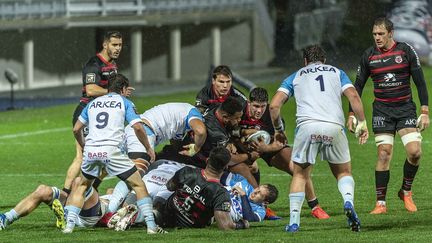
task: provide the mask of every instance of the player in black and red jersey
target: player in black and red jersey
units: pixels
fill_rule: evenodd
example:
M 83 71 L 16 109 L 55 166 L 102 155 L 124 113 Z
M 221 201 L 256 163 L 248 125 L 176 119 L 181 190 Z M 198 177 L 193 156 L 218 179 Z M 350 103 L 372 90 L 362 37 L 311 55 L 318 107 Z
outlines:
M 117 66 L 115 61 L 119 56 L 122 49 L 122 36 L 120 32 L 116 31 L 109 31 L 104 36 L 102 46 L 102 50 L 94 56 L 89 59 L 82 69 L 82 81 L 83 85 L 82 90 L 82 97 L 80 98 L 80 102 L 76 108 L 73 115 L 72 125 L 74 126 L 84 107 L 92 100 L 97 97 L 107 94 L 108 83 L 108 79 L 110 75 L 117 73 Z M 74 159 L 68 170 L 63 189 L 66 193 L 70 194 L 71 185 L 72 181 L 79 173 L 83 157 L 82 156 L 82 149 L 76 140 L 76 154 Z M 85 134 L 87 129 L 84 129 Z
M 225 65 L 220 65 L 213 69 L 212 74 L 212 81 L 199 91 L 196 97 L 196 101 L 195 106 L 203 113 L 208 109 L 212 109 L 216 107 L 224 101 L 225 101 L 228 96 L 240 97 L 246 103 L 246 97 L 238 90 L 232 86 L 232 79 L 233 75 L 229 67 Z
M 254 133 L 259 130 L 263 130 L 269 133 L 272 137 L 271 143 L 267 145 L 262 142 L 258 143 L 254 142 L 251 145 L 253 150 L 247 149 L 247 145 L 243 147 L 244 152 L 251 153 L 250 158 L 255 159 L 253 155 L 256 151 L 259 155 L 269 166 L 274 167 L 291 175 L 293 167 L 291 160 L 291 154 L 292 148 L 285 144 L 273 138 L 275 133 L 269 110 L 268 99 L 268 93 L 265 88 L 257 87 L 250 92 L 249 99 L 243 113 L 242 119 L 239 124 L 239 129 L 235 132 L 242 137 L 246 137 Z M 312 180 L 306 182 L 306 194 L 308 205 L 312 210 L 311 214 L 318 219 L 326 219 L 330 217 L 320 206 L 314 191 Z M 255 177 L 259 185 L 259 169 L 258 173 L 254 173 Z M 253 163 L 257 166 L 256 162 Z
M 378 158 L 375 169 L 376 190 L 377 202 L 375 207 L 370 214 L 379 214 L 386 213 L 385 199 L 390 175 L 389 169 L 393 151 L 393 145 L 395 133 L 399 134 L 406 151 L 407 157 L 404 164 L 402 185 L 397 196 L 404 201 L 405 208 L 410 212 L 418 211 L 413 201 L 411 187 L 418 169 L 420 158 L 422 153 L 421 148 L 422 137 L 420 132 L 429 126 L 428 94 L 426 85 L 418 57 L 415 51 L 409 44 L 393 40 L 393 23 L 386 18 L 379 18 L 375 20 L 372 32 L 375 45 L 366 50 L 361 59 L 355 84 L 357 91 L 361 95 L 367 79 L 371 76 L 374 86 L 373 118 L 372 125 L 378 152 Z M 417 89 L 421 107 L 419 118 L 416 114 L 416 106 L 412 98 L 412 91 L 410 83 L 411 76 Z M 347 122 L 348 129 L 352 130 L 354 117 L 351 113 Z
M 165 203 L 155 205 L 161 217 L 156 219 L 160 223 L 167 227 L 202 228 L 210 224 L 213 216 L 219 228 L 223 230 L 238 229 L 244 229 L 249 227 L 248 221 L 244 220 L 234 223 L 230 216 L 231 202 L 229 193 L 220 183 L 220 178 L 231 158 L 230 152 L 225 148 L 220 146 L 214 148 L 211 152 L 205 169 L 197 168 L 185 167 L 176 172 L 174 176 L 167 183 L 167 189 L 174 192 Z

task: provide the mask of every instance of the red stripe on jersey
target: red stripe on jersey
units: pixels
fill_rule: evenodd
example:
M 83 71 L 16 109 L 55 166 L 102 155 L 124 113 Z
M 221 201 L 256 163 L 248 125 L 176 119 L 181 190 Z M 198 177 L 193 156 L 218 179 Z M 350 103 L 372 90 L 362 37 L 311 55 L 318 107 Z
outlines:
M 111 63 L 106 60 L 105 59 L 100 53 L 97 53 L 96 56 L 104 63 L 109 66 L 110 65 L 112 65 L 112 63 Z
M 392 98 L 375 98 L 376 101 L 387 102 L 401 102 L 399 101 L 409 100 L 411 98 L 411 94 L 408 95 L 400 97 Z
M 374 74 L 383 72 L 397 69 L 401 69 L 410 66 L 407 64 L 402 63 L 404 64 L 399 64 L 391 65 L 386 67 L 373 69 L 372 68 L 371 73 L 373 73 Z
M 386 88 L 385 90 L 383 89 L 374 89 L 374 92 L 379 93 L 383 93 L 389 91 L 393 91 L 406 88 L 407 87 L 409 87 L 409 85 L 400 85 L 402 86 L 391 88 Z
M 204 211 L 206 209 L 205 205 L 203 205 L 200 201 L 196 201 L 195 206 L 201 210 Z
M 373 55 L 368 58 L 370 61 L 373 60 L 380 59 L 386 57 L 398 55 L 403 55 L 406 53 L 402 50 L 398 50 L 398 51 L 382 53 L 383 54 Z

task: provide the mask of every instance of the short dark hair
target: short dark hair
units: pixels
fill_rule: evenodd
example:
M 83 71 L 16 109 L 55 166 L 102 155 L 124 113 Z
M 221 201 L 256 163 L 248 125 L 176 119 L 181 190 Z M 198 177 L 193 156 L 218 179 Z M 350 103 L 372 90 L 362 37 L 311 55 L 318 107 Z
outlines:
M 225 112 L 229 115 L 231 116 L 238 112 L 242 112 L 243 110 L 243 105 L 239 98 L 231 96 L 228 96 L 224 102 L 220 105 L 220 109 Z
M 232 72 L 228 66 L 224 65 L 220 65 L 216 67 L 215 67 L 212 72 L 212 78 L 215 79 L 216 79 L 218 75 L 223 75 L 228 77 L 231 78 L 233 77 Z
M 265 186 L 269 192 L 269 193 L 266 198 L 265 201 L 269 203 L 270 204 L 274 202 L 275 202 L 278 197 L 278 190 L 274 185 L 270 184 L 266 184 L 262 185 Z
M 118 31 L 109 31 L 105 33 L 103 38 L 103 42 L 109 42 L 111 38 L 115 38 L 122 39 L 122 34 Z
M 326 58 L 326 53 L 323 48 L 318 45 L 312 45 L 303 49 L 303 58 L 305 58 L 307 63 L 311 63 L 319 61 L 324 63 L 324 62 Z
M 230 161 L 231 159 L 231 154 L 228 149 L 222 146 L 219 146 L 212 149 L 208 158 L 208 165 L 216 171 L 218 172 L 222 172 Z
M 249 97 L 249 101 L 252 102 L 256 101 L 257 102 L 268 102 L 268 93 L 266 89 L 260 87 L 256 87 L 250 92 Z
M 123 88 L 126 87 L 126 88 L 129 87 L 129 80 L 123 75 L 118 73 L 116 74 L 110 75 L 108 79 L 108 91 L 111 92 L 115 92 L 120 94 Z
M 376 19 L 375 18 L 374 25 L 375 26 L 384 25 L 387 31 L 390 32 L 394 30 L 393 23 L 391 20 L 386 17 L 380 17 Z

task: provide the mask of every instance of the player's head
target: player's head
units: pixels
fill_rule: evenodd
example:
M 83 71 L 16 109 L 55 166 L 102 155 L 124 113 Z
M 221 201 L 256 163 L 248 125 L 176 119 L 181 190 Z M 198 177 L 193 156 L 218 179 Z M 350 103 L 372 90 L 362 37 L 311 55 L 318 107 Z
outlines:
M 118 31 L 109 31 L 104 35 L 103 42 L 103 49 L 102 51 L 106 56 L 109 60 L 107 61 L 111 61 L 113 59 L 117 59 L 119 56 L 122 49 L 122 36 L 120 32 Z
M 249 107 L 249 116 L 253 119 L 260 120 L 263 115 L 267 107 L 268 103 L 268 93 L 266 89 L 259 87 L 253 89 L 250 93 L 248 102 L 249 104 L 248 109 Z
M 232 73 L 229 67 L 225 65 L 220 65 L 213 69 L 212 74 L 212 82 L 213 90 L 217 96 L 224 96 L 228 95 L 232 85 Z
M 108 84 L 108 91 L 110 92 L 114 92 L 120 94 L 125 94 L 127 89 L 129 86 L 129 81 L 124 75 L 120 74 L 114 74 L 109 77 Z
M 307 65 L 311 63 L 318 62 L 325 63 L 326 59 L 326 53 L 323 48 L 318 45 L 312 45 L 303 49 L 303 57 L 305 61 L 305 65 Z
M 278 191 L 276 187 L 274 185 L 270 184 L 263 184 L 258 187 L 254 189 L 254 190 L 250 195 L 249 199 L 253 202 L 258 203 L 270 204 L 274 202 L 275 202 L 278 196 Z
M 374 23 L 372 32 L 375 44 L 378 48 L 387 50 L 391 48 L 394 44 L 393 35 L 394 32 L 393 25 L 392 21 L 385 17 L 380 17 L 375 20 Z
M 243 105 L 241 101 L 237 97 L 229 96 L 219 107 L 217 112 L 224 125 L 228 128 L 231 129 L 237 126 L 241 119 L 243 112 Z
M 209 167 L 216 173 L 222 173 L 230 161 L 231 160 L 231 156 L 230 152 L 226 148 L 222 146 L 219 146 L 212 149 L 208 158 L 207 165 Z

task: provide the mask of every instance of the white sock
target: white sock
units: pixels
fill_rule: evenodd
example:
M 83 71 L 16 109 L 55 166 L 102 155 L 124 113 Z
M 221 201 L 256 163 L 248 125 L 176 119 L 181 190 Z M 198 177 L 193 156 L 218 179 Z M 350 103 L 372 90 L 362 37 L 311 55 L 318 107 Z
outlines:
M 296 225 L 300 226 L 300 220 L 301 208 L 303 204 L 305 197 L 305 193 L 303 192 L 297 192 L 295 193 L 291 193 L 289 194 L 290 208 L 290 221 L 289 225 L 298 224 Z
M 126 197 L 129 192 L 129 190 L 126 183 L 122 181 L 121 181 L 119 182 L 118 182 L 114 189 L 112 196 L 110 200 L 108 208 L 108 212 L 116 212 Z
M 354 187 L 355 185 L 354 180 L 352 176 L 344 176 L 338 180 L 338 188 L 343 198 L 344 203 L 349 202 L 353 205 L 354 205 Z
M 9 211 L 10 212 L 5 213 L 6 219 L 7 217 L 8 224 L 10 224 L 17 220 L 19 217 L 18 213 L 13 209 Z
M 81 209 L 77 207 L 70 205 L 66 206 L 64 208 L 66 216 L 66 220 L 67 224 L 66 227 L 69 228 L 74 228 L 77 220 L 79 216 Z

